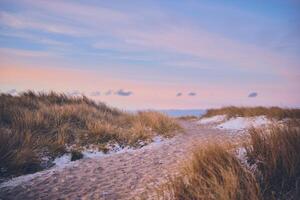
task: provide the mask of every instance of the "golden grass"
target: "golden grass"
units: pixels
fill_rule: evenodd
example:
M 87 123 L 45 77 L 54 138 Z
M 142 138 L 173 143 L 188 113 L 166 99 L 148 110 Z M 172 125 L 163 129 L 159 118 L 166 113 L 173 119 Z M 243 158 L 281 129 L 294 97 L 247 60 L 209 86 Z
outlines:
M 190 199 L 197 200 L 232 200 L 243 200 L 262 199 L 269 200 L 282 199 L 293 200 L 300 199 L 300 123 L 298 119 L 292 119 L 285 124 L 277 125 L 276 124 L 264 129 L 253 128 L 249 130 L 250 136 L 249 140 L 243 142 L 246 150 L 245 160 L 242 165 L 239 159 L 234 153 L 237 146 L 224 143 L 212 143 L 196 148 L 191 158 L 188 162 L 183 164 L 182 168 L 176 176 L 171 178 L 157 190 L 157 199 L 163 199 L 186 200 Z M 250 165 L 251 172 L 248 170 Z
M 256 175 L 260 181 L 261 189 L 266 200 L 267 199 L 300 199 L 300 125 L 299 121 L 292 121 L 291 123 L 285 126 L 273 126 L 268 131 L 261 129 L 254 129 L 250 130 L 251 139 L 250 141 L 250 145 L 246 147 L 247 151 L 247 156 L 251 165 L 255 164 L 257 167 Z
M 182 116 L 178 117 L 178 119 L 183 120 L 191 121 L 199 119 L 199 117 L 192 115 L 185 115 L 187 116 Z
M 287 118 L 300 118 L 300 109 L 296 109 L 295 107 L 294 109 L 275 107 L 242 107 L 228 106 L 230 107 L 225 107 L 217 109 L 209 109 L 206 114 L 205 114 L 201 117 L 209 117 L 217 115 L 227 115 L 228 118 L 240 116 L 238 117 L 250 117 L 264 115 L 270 118 L 282 119 Z
M 158 190 L 158 199 L 191 200 L 252 200 L 261 199 L 261 197 L 258 185 L 253 175 L 244 168 L 239 161 L 233 154 L 226 145 L 215 144 L 211 144 L 204 147 L 201 146 L 194 151 L 192 158 L 189 162 L 185 163 L 178 176 L 172 178 Z
M 136 114 L 131 114 L 109 107 L 102 103 L 96 103 L 84 96 L 80 97 L 69 97 L 63 94 L 59 94 L 52 92 L 48 94 L 44 93 L 36 93 L 29 91 L 16 96 L 4 94 L 0 94 L 0 169 L 6 174 L 22 174 L 39 170 L 42 156 L 47 156 L 52 158 L 52 159 L 66 151 L 66 146 L 76 146 L 80 147 L 92 144 L 99 146 L 99 149 L 107 151 L 107 143 L 117 143 L 122 146 L 129 145 L 134 146 L 138 146 L 140 141 L 144 141 L 149 142 L 154 136 L 159 135 L 166 137 L 171 136 L 174 132 L 180 128 L 175 120 L 157 112 L 150 111 L 140 112 Z

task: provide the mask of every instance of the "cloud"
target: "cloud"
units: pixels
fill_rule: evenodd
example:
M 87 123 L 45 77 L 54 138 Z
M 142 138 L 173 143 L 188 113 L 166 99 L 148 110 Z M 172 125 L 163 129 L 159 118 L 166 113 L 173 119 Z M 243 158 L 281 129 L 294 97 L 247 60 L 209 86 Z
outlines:
M 65 24 L 46 21 L 42 21 L 33 17 L 29 16 L 22 16 L 19 14 L 15 14 L 7 12 L 0 12 L 0 24 L 8 26 L 17 29 L 30 29 L 44 31 L 57 34 L 73 35 L 75 36 L 82 35 L 83 30 L 73 27 L 69 26 Z
M 251 92 L 248 96 L 249 98 L 253 98 L 258 96 L 258 93 L 256 92 Z
M 94 91 L 90 93 L 90 96 L 100 96 L 101 95 L 100 91 Z
M 182 93 L 180 92 L 176 94 L 177 97 L 182 96 Z
M 112 90 L 109 90 L 105 92 L 105 95 L 108 96 L 112 94 Z
M 188 92 L 188 96 L 194 96 L 198 95 L 194 92 L 190 92 L 189 94 Z
M 7 93 L 12 95 L 16 95 L 17 94 L 17 90 L 15 89 L 10 89 L 12 90 L 8 90 Z
M 129 91 L 125 91 L 122 89 L 118 90 L 115 94 L 121 96 L 129 96 L 133 94 L 133 92 Z
M 122 22 L 126 22 L 131 19 L 129 13 L 125 12 L 115 9 L 97 5 L 89 5 L 81 3 L 69 2 L 58 1 L 52 0 L 54 1 L 48 1 L 38 2 L 34 0 L 29 0 L 25 3 L 30 3 L 31 6 L 35 7 L 35 9 L 43 10 L 49 14 L 56 15 L 64 15 L 68 19 L 73 19 L 81 22 L 83 21 L 87 23 L 93 23 L 85 20 L 93 19 L 99 23 L 107 23 Z
M 55 33 L 86 37 L 95 36 L 90 45 L 96 47 L 114 49 L 132 49 L 138 51 L 142 50 L 167 52 L 193 56 L 199 59 L 214 60 L 235 67 L 247 68 L 259 67 L 263 64 L 273 69 L 274 68 L 283 70 L 281 66 L 292 65 L 297 67 L 298 62 L 291 62 L 290 59 L 280 55 L 275 51 L 267 50 L 254 45 L 249 45 L 248 42 L 243 42 L 231 39 L 221 34 L 215 34 L 203 28 L 197 28 L 197 26 L 185 25 L 175 20 L 176 23 L 172 22 L 162 9 L 155 12 L 143 12 L 141 11 L 137 13 L 111 7 L 110 9 L 101 5 L 87 5 L 80 3 L 70 3 L 58 1 L 46 1 L 38 2 L 33 0 L 29 0 L 25 3 L 31 6 L 34 11 L 43 11 L 37 15 L 25 13 L 20 13 L 0 12 L 0 23 L 16 29 L 30 29 L 46 31 L 51 33 Z M 115 40 L 106 42 L 107 38 L 103 38 L 98 35 L 109 35 Z M 189 66 L 202 67 L 198 62 L 189 62 Z M 144 31 L 145 21 L 151 31 Z M 74 21 L 85 28 L 78 28 Z M 53 20 L 59 18 L 60 15 L 63 20 Z M 177 64 L 186 66 L 185 62 Z M 144 20 L 138 20 L 141 15 Z M 122 28 L 125 31 L 118 31 Z M 230 8 L 228 12 L 232 12 Z
M 27 50 L 23 50 L 11 48 L 4 48 L 0 47 L 0 55 L 6 55 L 10 56 L 10 55 L 14 56 L 25 57 L 37 58 L 44 57 L 49 57 L 54 56 L 51 53 L 44 51 Z

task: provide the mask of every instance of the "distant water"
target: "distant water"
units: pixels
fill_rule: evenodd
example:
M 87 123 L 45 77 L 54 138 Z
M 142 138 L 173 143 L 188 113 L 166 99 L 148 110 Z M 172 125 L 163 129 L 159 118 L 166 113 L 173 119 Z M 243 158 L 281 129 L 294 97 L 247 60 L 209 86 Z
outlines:
M 189 115 L 198 116 L 203 116 L 201 115 L 205 114 L 206 110 L 204 109 L 170 109 L 166 110 L 157 110 L 164 113 L 170 116 L 175 117 L 185 116 Z

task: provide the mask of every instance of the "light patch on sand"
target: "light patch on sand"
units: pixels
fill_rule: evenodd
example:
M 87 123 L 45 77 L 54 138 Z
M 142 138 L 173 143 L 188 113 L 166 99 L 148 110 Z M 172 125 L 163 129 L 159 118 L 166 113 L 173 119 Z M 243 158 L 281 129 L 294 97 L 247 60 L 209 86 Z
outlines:
M 254 173 L 256 173 L 257 169 L 257 164 L 255 163 L 250 165 L 247 160 L 247 152 L 245 148 L 243 147 L 239 147 L 238 149 L 237 147 L 235 154 L 236 152 L 236 157 L 238 158 L 242 165 L 246 167 L 246 168 Z
M 246 149 L 244 147 L 240 147 L 236 149 L 236 154 L 237 158 L 241 161 L 242 164 L 247 164 Z
M 235 130 L 237 131 L 242 130 L 248 129 L 251 127 L 260 127 L 271 124 L 271 121 L 264 116 L 259 116 L 255 117 L 240 117 L 232 118 L 224 122 L 217 125 L 216 128 L 220 129 Z
M 27 182 L 31 180 L 36 177 L 42 176 L 46 177 L 44 178 L 51 176 L 56 170 L 57 172 L 59 168 L 51 168 L 51 169 L 34 173 L 32 174 L 24 175 L 17 177 L 11 179 L 7 181 L 0 184 L 0 189 L 6 187 L 15 187 L 25 182 Z
M 214 127 L 218 129 L 233 131 L 242 131 L 250 128 L 251 127 L 261 127 L 269 125 L 273 122 L 265 116 L 247 117 L 234 117 L 227 119 L 227 115 L 215 115 L 217 116 L 203 118 L 198 121 L 197 124 L 202 125 L 209 125 Z
M 71 155 L 72 154 L 68 153 L 66 154 L 65 154 L 61 156 L 56 158 L 53 162 L 55 165 L 55 166 L 60 167 L 64 167 L 68 165 L 71 161 Z
M 0 190 L 1 188 L 10 187 L 15 187 L 22 184 L 26 182 L 28 182 L 35 178 L 40 176 L 44 176 L 46 178 L 53 175 L 54 173 L 62 170 L 66 167 L 71 167 L 80 164 L 79 160 L 75 161 L 71 161 L 71 153 L 67 153 L 57 158 L 52 162 L 55 164 L 52 168 L 42 171 L 31 174 L 19 176 L 11 179 L 0 184 Z M 140 149 L 150 149 L 158 146 L 169 140 L 160 136 L 156 136 L 152 138 L 152 142 L 140 148 L 136 149 L 133 148 L 128 146 L 124 147 L 121 147 L 121 146 L 117 144 L 113 144 L 111 147 L 110 151 L 106 154 L 101 151 L 96 150 L 92 149 L 85 149 L 83 152 L 82 150 L 83 158 L 93 159 L 110 156 L 116 154 L 132 152 L 134 152 Z
M 105 156 L 106 154 L 101 151 L 93 150 L 86 150 L 80 153 L 82 153 L 83 154 L 83 158 L 95 158 Z
M 113 144 L 110 144 L 109 147 L 110 150 L 106 153 L 103 152 L 96 149 L 91 149 L 93 148 L 87 149 L 86 149 L 80 153 L 84 154 L 83 155 L 83 158 L 97 158 L 101 157 L 108 156 L 115 154 L 123 153 L 128 152 L 132 152 L 136 150 L 136 149 L 129 146 L 122 147 L 117 143 Z M 67 153 L 57 158 L 52 162 L 56 165 L 55 166 L 62 168 L 68 166 L 72 162 L 71 159 L 71 154 L 69 153 Z M 150 148 L 160 144 L 166 139 L 160 136 L 156 136 L 152 138 L 152 142 L 140 148 L 141 149 L 146 148 Z M 142 142 L 141 142 L 141 143 L 145 144 Z

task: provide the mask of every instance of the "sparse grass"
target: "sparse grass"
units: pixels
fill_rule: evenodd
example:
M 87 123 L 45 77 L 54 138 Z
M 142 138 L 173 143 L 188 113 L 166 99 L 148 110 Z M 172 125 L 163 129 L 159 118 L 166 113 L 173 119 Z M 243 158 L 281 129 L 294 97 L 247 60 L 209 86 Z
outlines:
M 53 159 L 57 156 L 63 154 L 66 150 L 66 146 L 76 146 L 80 147 L 92 144 L 99 146 L 99 149 L 107 151 L 106 144 L 111 143 L 117 143 L 122 146 L 128 145 L 133 146 L 138 146 L 140 141 L 150 142 L 151 138 L 157 135 L 168 137 L 180 128 L 175 120 L 157 112 L 150 111 L 140 112 L 136 114 L 131 114 L 109 107 L 102 103 L 96 103 L 84 96 L 80 97 L 69 97 L 64 94 L 50 93 L 36 93 L 29 91 L 16 96 L 12 96 L 7 94 L 0 94 L 0 164 L 1 176 L 24 174 L 36 171 L 40 169 L 41 157 L 46 156 Z
M 300 109 L 296 109 L 295 107 L 294 109 L 275 107 L 242 107 L 228 106 L 230 107 L 225 107 L 217 109 L 209 109 L 206 114 L 205 114 L 201 117 L 209 117 L 217 115 L 227 115 L 228 118 L 235 117 L 250 117 L 264 115 L 270 118 L 280 119 L 289 118 L 300 118 Z
M 146 111 L 142 112 L 139 112 L 137 116 L 137 120 L 141 123 L 146 127 L 148 127 L 152 132 L 152 130 L 160 135 L 171 136 L 172 132 L 168 131 L 171 130 L 176 130 L 180 128 L 177 123 L 176 124 L 174 120 L 170 120 L 170 119 L 167 115 L 153 111 Z
M 192 115 L 188 115 L 179 117 L 177 118 L 181 120 L 186 120 L 190 121 L 199 119 L 199 117 Z
M 247 156 L 251 165 L 255 164 L 257 167 L 257 176 L 265 199 L 293 199 L 295 200 L 300 198 L 300 125 L 299 121 L 292 121 L 291 123 L 285 126 L 273 126 L 268 131 L 261 129 L 250 129 L 251 139 L 250 144 L 247 148 Z
M 158 199 L 187 200 L 252 200 L 261 199 L 259 188 L 254 176 L 243 167 L 235 156 L 230 151 L 227 146 L 214 144 L 203 147 L 203 146 L 195 150 L 191 160 L 184 165 L 178 176 L 172 178 L 162 187 L 158 191 Z

